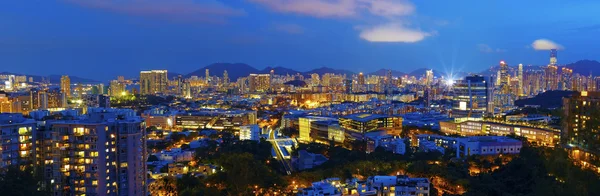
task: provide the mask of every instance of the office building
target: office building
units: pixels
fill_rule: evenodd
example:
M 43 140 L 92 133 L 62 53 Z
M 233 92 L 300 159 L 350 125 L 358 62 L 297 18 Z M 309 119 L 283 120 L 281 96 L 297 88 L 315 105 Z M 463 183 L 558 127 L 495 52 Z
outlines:
M 242 126 L 241 125 L 240 130 L 239 140 L 246 140 L 259 141 L 260 139 L 261 130 L 257 124 L 254 124 L 250 125 Z
M 142 119 L 136 116 L 132 110 L 121 110 L 97 108 L 90 108 L 87 116 L 80 120 L 50 121 L 46 122 L 46 129 L 36 132 L 36 162 L 42 169 L 45 180 L 43 186 L 48 186 L 54 195 L 147 195 L 147 178 L 146 163 L 147 157 L 145 125 Z
M 60 85 L 61 93 L 65 94 L 66 97 L 69 98 L 71 97 L 71 84 L 69 76 L 65 75 L 64 74 L 61 78 L 61 83 Z
M 315 132 L 321 132 L 320 136 L 329 135 L 329 129 L 331 125 L 332 137 L 336 137 L 335 136 L 336 129 L 333 123 L 337 119 L 327 117 L 311 116 L 307 116 L 305 117 L 301 117 L 298 119 L 299 123 L 299 140 L 303 142 L 309 142 L 313 141 L 312 135 L 317 133 Z M 317 121 L 321 121 L 320 125 L 312 125 Z M 338 139 L 343 141 L 342 137 L 338 137 Z M 316 133 L 313 133 L 313 128 L 315 129 L 314 132 Z M 326 138 L 330 138 L 327 136 L 323 137 Z M 339 131 L 339 129 L 336 130 Z
M 518 67 L 518 74 L 517 72 L 518 78 L 518 84 L 517 88 L 518 92 L 517 94 L 520 98 L 521 97 L 525 95 L 524 93 L 523 78 L 523 64 L 519 64 Z
M 475 75 L 465 77 L 465 79 L 456 81 L 454 85 L 454 93 L 452 109 L 452 117 L 458 120 L 475 119 L 480 119 L 493 111 L 492 93 L 493 89 L 489 78 L 481 76 Z
M 175 124 L 174 128 L 178 130 L 189 129 L 204 129 L 227 130 L 240 130 L 240 127 L 246 125 L 257 124 L 256 121 L 257 116 L 256 111 L 236 110 L 200 110 L 202 111 L 187 112 L 176 114 L 175 119 Z
M 526 138 L 531 143 L 536 145 L 553 147 L 559 144 L 561 136 L 561 130 L 550 128 L 538 128 L 515 124 L 513 123 L 509 124 L 493 122 L 481 121 L 446 122 L 442 121 L 440 122 L 440 132 L 450 135 L 471 136 L 486 135 L 505 136 L 510 135 L 514 135 Z
M 140 94 L 144 95 L 155 94 L 166 93 L 168 86 L 167 70 L 153 70 L 149 71 L 141 71 L 140 74 L 140 78 L 139 82 L 140 88 Z
M 2 168 L 13 165 L 14 166 L 32 166 L 35 155 L 33 145 L 34 138 L 32 133 L 36 129 L 37 123 L 33 120 L 24 118 L 22 114 L 18 113 L 0 113 L 0 132 L 1 130 L 0 141 L 1 145 L 0 152 L 0 168 Z
M 345 130 L 346 133 L 356 138 L 364 138 L 364 134 L 370 132 L 380 130 L 397 130 L 402 128 L 402 117 L 394 117 L 385 115 L 371 114 L 363 113 L 354 114 L 345 116 L 339 118 L 340 127 Z

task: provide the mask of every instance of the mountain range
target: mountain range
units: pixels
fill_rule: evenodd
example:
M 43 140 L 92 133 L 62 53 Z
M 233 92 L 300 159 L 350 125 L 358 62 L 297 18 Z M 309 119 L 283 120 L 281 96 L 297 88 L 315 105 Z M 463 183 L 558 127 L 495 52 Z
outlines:
M 275 67 L 267 67 L 261 70 L 244 63 L 214 63 L 187 74 L 168 72 L 168 78 L 171 79 L 180 75 L 187 78 L 193 76 L 205 76 L 205 70 L 208 69 L 211 76 L 217 76 L 222 77 L 225 70 L 227 71 L 231 81 L 235 81 L 241 77 L 245 77 L 252 73 L 261 74 L 268 74 L 273 70 L 275 74 L 282 75 L 293 75 L 300 74 L 310 78 L 311 74 L 316 73 L 320 75 L 327 73 L 340 74 L 350 76 L 358 73 L 342 69 L 335 69 L 327 67 L 322 67 L 303 72 L 292 69 L 279 66 Z M 574 70 L 572 71 L 581 75 L 587 75 L 591 74 L 600 75 L 600 62 L 593 60 L 581 60 L 576 62 L 563 65 Z M 4 72 L 0 72 L 3 75 L 27 75 L 28 78 L 31 77 L 37 82 L 43 79 L 48 80 L 52 83 L 60 83 L 61 75 L 52 75 L 44 76 L 23 74 Z M 391 70 L 392 76 L 399 77 L 405 75 L 419 77 L 425 75 L 427 68 L 420 68 L 407 73 L 395 70 Z M 84 78 L 70 75 L 71 83 L 82 83 L 86 84 L 101 83 L 99 80 Z M 500 66 L 493 66 L 488 69 L 482 71 L 477 74 L 485 75 L 496 74 Z M 364 73 L 367 75 L 376 75 L 383 76 L 387 75 L 388 69 L 380 69 L 370 73 Z M 454 73 L 454 78 L 459 78 L 470 74 L 465 72 Z M 435 76 L 439 77 L 447 74 L 437 70 L 433 70 Z M 509 69 L 515 69 L 516 66 L 510 64 Z M 532 66 L 538 69 L 544 66 Z
M 198 76 L 205 76 L 206 69 L 208 69 L 211 76 L 218 75 L 220 78 L 226 70 L 230 79 L 234 81 L 241 77 L 245 77 L 252 73 L 259 74 L 268 74 L 273 70 L 275 74 L 282 75 L 294 75 L 299 74 L 308 77 L 314 73 L 321 75 L 328 73 L 338 74 L 350 76 L 358 74 L 358 73 L 342 69 L 335 69 L 327 67 L 322 67 L 303 72 L 288 68 L 277 66 L 279 67 L 267 67 L 261 70 L 255 68 L 249 65 L 242 63 L 215 63 L 204 67 L 185 75 L 185 77 Z M 424 76 L 427 69 L 421 68 L 408 73 L 392 70 L 392 76 L 398 77 L 406 75 L 413 76 Z M 381 69 L 374 72 L 366 73 L 366 75 L 373 75 L 386 76 L 388 69 Z M 434 74 L 439 77 L 444 73 L 434 70 Z
M 46 76 L 32 75 L 15 73 L 5 72 L 0 72 L 0 75 L 10 75 L 23 76 L 23 75 L 27 76 L 28 80 L 32 77 L 35 82 L 40 82 L 43 80 L 49 81 L 51 83 L 60 83 L 61 77 L 63 76 L 59 75 L 50 75 Z M 93 79 L 84 78 L 76 76 L 69 75 L 69 80 L 70 78 L 71 83 L 75 83 L 90 84 L 100 83 L 101 82 Z

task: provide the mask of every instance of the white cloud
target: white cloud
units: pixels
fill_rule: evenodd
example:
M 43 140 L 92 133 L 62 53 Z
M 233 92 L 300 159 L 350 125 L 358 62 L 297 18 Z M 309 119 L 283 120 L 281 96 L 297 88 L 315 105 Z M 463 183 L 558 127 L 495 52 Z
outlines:
M 477 47 L 480 52 L 487 53 L 499 53 L 506 52 L 506 50 L 504 49 L 497 48 L 495 49 L 490 46 L 486 44 L 478 44 Z
M 408 0 L 246 0 L 251 2 L 265 6 L 270 9 L 279 12 L 286 13 L 290 13 L 321 18 L 339 18 L 346 19 L 348 18 L 355 19 L 363 17 L 371 17 L 381 21 L 384 25 L 373 26 L 359 29 L 361 38 L 371 42 L 402 42 L 411 43 L 420 41 L 429 36 L 433 35 L 436 32 L 424 32 L 416 28 L 410 28 L 405 25 L 411 23 L 407 17 L 415 13 L 415 6 Z
M 431 35 L 430 33 L 424 32 L 417 29 L 411 29 L 401 25 L 390 23 L 392 24 L 387 24 L 373 27 L 362 30 L 360 34 L 361 38 L 371 42 L 399 42 L 412 43 L 417 42 L 422 40 L 426 37 Z
M 345 18 L 360 16 L 363 13 L 367 12 L 373 15 L 382 16 L 403 16 L 412 14 L 416 8 L 409 2 L 404 0 L 248 0 L 248 1 L 263 5 L 271 9 L 279 12 L 292 13 L 317 17 L 322 17 Z
M 544 39 L 537 39 L 539 40 L 535 40 L 531 45 L 532 48 L 536 50 L 544 50 L 559 49 L 563 49 L 565 48 L 561 45 L 554 42 L 550 40 Z

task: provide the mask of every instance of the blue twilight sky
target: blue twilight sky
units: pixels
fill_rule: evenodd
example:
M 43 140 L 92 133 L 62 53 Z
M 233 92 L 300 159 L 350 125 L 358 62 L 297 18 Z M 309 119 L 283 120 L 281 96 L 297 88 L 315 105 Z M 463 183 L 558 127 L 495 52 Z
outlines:
M 260 69 L 269 66 L 281 66 L 304 71 L 324 66 L 354 71 L 370 72 L 382 68 L 408 72 L 423 67 L 446 71 L 480 71 L 505 59 L 511 66 L 519 63 L 539 65 L 548 63 L 549 48 L 559 47 L 559 63 L 569 63 L 582 59 L 599 59 L 600 49 L 600 1 L 593 0 L 393 0 L 25 0 L 0 0 L 0 71 L 45 75 L 52 74 L 67 74 L 103 80 L 113 79 L 118 75 L 136 76 L 141 69 L 167 69 L 172 72 L 187 73 L 216 62 L 243 62 Z

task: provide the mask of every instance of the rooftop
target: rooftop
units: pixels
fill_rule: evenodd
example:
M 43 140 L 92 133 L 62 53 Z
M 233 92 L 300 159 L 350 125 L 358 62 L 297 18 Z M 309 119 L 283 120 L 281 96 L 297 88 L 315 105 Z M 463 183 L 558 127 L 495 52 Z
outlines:
M 354 120 L 354 121 L 365 122 L 373 120 L 380 118 L 387 118 L 388 116 L 381 115 L 377 114 L 359 113 L 357 114 L 353 114 L 342 117 L 343 118 Z

